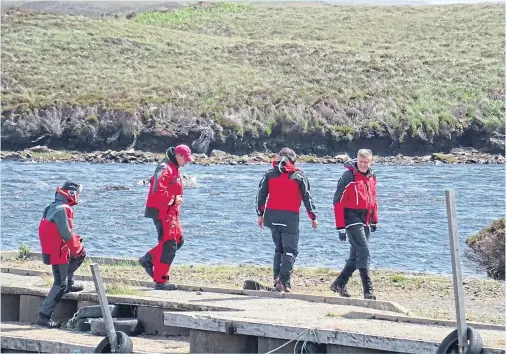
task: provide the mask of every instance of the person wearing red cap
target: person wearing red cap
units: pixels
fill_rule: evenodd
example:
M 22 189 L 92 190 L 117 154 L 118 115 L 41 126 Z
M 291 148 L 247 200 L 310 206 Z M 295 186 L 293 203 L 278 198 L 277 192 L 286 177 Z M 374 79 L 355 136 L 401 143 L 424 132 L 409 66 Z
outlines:
M 42 303 L 36 324 L 50 328 L 59 328 L 62 324 L 51 320 L 52 313 L 64 294 L 70 292 L 78 292 L 83 290 L 83 286 L 75 284 L 73 280 L 74 273 L 84 261 L 86 254 L 81 237 L 75 234 L 73 224 L 74 213 L 71 207 L 78 204 L 78 199 L 82 189 L 82 185 L 67 180 L 62 187 L 58 187 L 55 194 L 55 201 L 44 209 L 42 218 L 39 225 L 39 237 L 42 253 L 43 264 L 51 265 L 54 278 L 54 283 L 46 298 Z
M 183 184 L 179 169 L 189 163 L 193 161 L 191 150 L 187 145 L 182 144 L 167 149 L 165 158 L 158 164 L 150 181 L 150 186 L 145 209 L 145 217 L 153 219 L 158 235 L 158 244 L 146 253 L 143 257 L 139 258 L 139 263 L 154 280 L 156 290 L 175 290 L 174 286 L 168 283 L 170 267 L 175 257 L 176 251 L 180 249 L 184 242 L 183 234 L 179 218 L 181 205 L 183 201 Z

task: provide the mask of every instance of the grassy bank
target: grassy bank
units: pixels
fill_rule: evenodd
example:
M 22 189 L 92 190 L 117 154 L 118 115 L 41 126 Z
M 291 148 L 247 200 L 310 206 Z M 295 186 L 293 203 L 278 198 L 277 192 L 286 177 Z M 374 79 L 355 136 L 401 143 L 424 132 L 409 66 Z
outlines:
M 385 270 L 372 271 L 372 278 L 378 298 L 396 302 L 406 307 L 415 315 L 443 319 L 455 319 L 455 309 L 453 299 L 453 286 L 451 277 L 419 273 L 397 272 Z M 262 266 L 240 265 L 200 266 L 188 265 L 174 265 L 171 269 L 171 281 L 178 284 L 233 288 L 241 288 L 245 279 L 257 280 L 265 284 L 272 284 L 271 268 Z M 504 323 L 504 299 L 505 293 L 503 283 L 491 280 L 470 278 L 465 280 L 464 288 L 466 293 L 466 317 L 471 321 L 498 323 Z M 334 295 L 328 287 L 339 273 L 337 269 L 321 268 L 308 268 L 295 266 L 292 282 L 293 288 L 298 293 L 322 295 Z M 143 269 L 135 264 L 125 262 L 112 265 L 100 265 L 102 276 L 116 278 L 119 282 L 111 286 L 112 292 L 125 294 L 138 293 L 121 283 L 127 273 L 129 279 L 149 280 Z M 51 269 L 39 261 L 17 260 L 4 260 L 1 267 L 13 267 L 49 271 Z M 362 290 L 359 275 L 355 274 L 350 280 L 349 287 L 352 296 L 362 298 Z M 76 273 L 90 275 L 89 260 Z M 51 277 L 47 276 L 48 287 L 51 283 Z
M 121 144 L 130 143 L 133 135 L 146 137 L 137 144 L 155 145 L 151 139 L 194 139 L 204 128 L 213 131 L 215 145 L 231 136 L 251 145 L 253 140 L 326 137 L 326 142 L 344 146 L 352 141 L 388 137 L 388 144 L 414 141 L 429 144 L 460 138 L 467 142 L 466 130 L 481 134 L 504 133 L 504 6 L 497 4 L 430 6 L 347 6 L 306 5 L 286 6 L 219 3 L 192 6 L 173 12 L 152 12 L 129 16 L 95 18 L 26 12 L 4 12 L 2 19 L 2 125 L 4 140 L 14 144 L 16 140 L 46 136 L 55 140 L 63 136 L 78 145 L 106 143 L 106 139 L 119 132 Z

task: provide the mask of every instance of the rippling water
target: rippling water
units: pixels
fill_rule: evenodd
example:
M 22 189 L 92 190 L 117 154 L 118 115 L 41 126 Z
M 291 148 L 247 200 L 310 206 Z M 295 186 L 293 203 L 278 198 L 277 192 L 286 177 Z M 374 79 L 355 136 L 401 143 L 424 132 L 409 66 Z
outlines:
M 371 236 L 372 268 L 419 271 L 439 273 L 451 273 L 451 266 L 444 194 L 445 188 L 454 188 L 456 192 L 458 224 L 462 251 L 467 248 L 463 240 L 505 213 L 505 193 L 504 166 L 488 165 L 433 165 L 397 166 L 375 165 L 378 178 L 378 191 L 380 228 Z M 147 187 L 141 183 L 153 173 L 154 165 L 66 163 L 30 163 L 1 161 L 1 244 L 3 250 L 17 249 L 24 242 L 34 251 L 40 251 L 37 234 L 37 229 L 43 208 L 52 201 L 56 186 L 69 178 L 84 184 L 84 191 L 81 204 L 76 207 L 75 230 L 84 237 L 89 255 L 139 257 L 156 242 L 156 232 L 151 220 L 143 217 Z M 186 243 L 176 256 L 175 263 L 198 263 L 205 264 L 232 263 L 271 264 L 273 246 L 269 230 L 256 227 L 255 198 L 258 183 L 268 166 L 193 166 L 185 167 L 185 175 L 196 178 L 196 187 L 185 189 L 185 202 L 181 211 Z M 302 165 L 301 168 L 307 172 L 320 219 L 320 228 L 314 232 L 305 213 L 301 213 L 300 253 L 295 265 L 341 268 L 348 253 L 348 244 L 339 241 L 334 227 L 332 201 L 335 186 L 344 169 L 341 165 Z M 464 274 L 485 275 L 462 257 Z M 104 186 L 128 186 L 129 190 L 104 190 Z

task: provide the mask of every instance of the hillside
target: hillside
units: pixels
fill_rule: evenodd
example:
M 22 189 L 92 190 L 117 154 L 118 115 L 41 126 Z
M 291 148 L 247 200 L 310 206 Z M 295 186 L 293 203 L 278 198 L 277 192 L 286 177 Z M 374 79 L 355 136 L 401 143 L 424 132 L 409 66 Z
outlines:
M 133 143 L 137 149 L 163 151 L 167 144 L 180 141 L 191 142 L 202 134 L 201 151 L 209 147 L 237 153 L 275 149 L 289 143 L 300 152 L 322 154 L 352 150 L 359 146 L 369 146 L 381 154 L 443 152 L 462 145 L 504 154 L 504 5 L 498 4 L 428 6 L 332 6 L 319 3 L 294 6 L 268 4 L 200 3 L 176 11 L 146 12 L 135 15 L 91 17 L 39 13 L 28 10 L 5 10 L 2 14 L 2 145 L 5 150 L 45 143 L 52 147 L 87 149 L 125 148 Z

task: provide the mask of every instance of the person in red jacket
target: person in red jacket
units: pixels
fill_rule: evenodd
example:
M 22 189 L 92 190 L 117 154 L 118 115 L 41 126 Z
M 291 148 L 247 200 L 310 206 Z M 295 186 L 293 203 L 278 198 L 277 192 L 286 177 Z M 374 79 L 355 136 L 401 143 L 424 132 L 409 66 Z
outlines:
M 75 234 L 73 226 L 74 213 L 72 207 L 78 204 L 79 196 L 82 190 L 82 186 L 74 182 L 66 181 L 62 187 L 58 187 L 55 194 L 55 201 L 44 209 L 42 218 L 39 225 L 39 238 L 42 251 L 43 264 L 52 265 L 52 270 L 54 278 L 54 282 L 52 287 L 44 301 L 42 302 L 37 321 L 37 324 L 49 328 L 59 328 L 61 324 L 50 319 L 55 307 L 60 301 L 63 295 L 68 292 L 77 292 L 83 290 L 83 286 L 74 284 L 73 277 L 74 273 L 80 266 L 86 257 L 86 253 L 83 245 L 81 237 Z
M 341 241 L 346 241 L 347 235 L 350 245 L 350 254 L 343 269 L 331 286 L 332 290 L 344 297 L 351 297 L 345 285 L 355 270 L 359 270 L 362 282 L 365 299 L 377 299 L 373 292 L 373 287 L 369 272 L 370 256 L 368 244 L 370 233 L 376 231 L 378 220 L 378 214 L 376 196 L 376 176 L 370 168 L 373 156 L 370 149 L 362 149 L 358 151 L 357 160 L 349 162 L 344 165 L 347 170 L 343 174 L 338 183 L 334 198 L 334 210 L 336 226 Z
M 318 226 L 316 210 L 310 192 L 310 185 L 308 180 L 301 170 L 295 167 L 296 155 L 291 148 L 283 148 L 272 163 L 272 169 L 267 171 L 260 182 L 257 197 L 257 208 L 258 224 L 262 229 L 264 225 L 271 229 L 272 236 L 275 246 L 273 265 L 274 285 L 278 292 L 291 292 L 291 285 L 290 280 L 295 260 L 298 254 L 299 226 L 299 213 L 301 204 L 303 201 L 314 230 Z
M 179 169 L 193 160 L 190 148 L 184 144 L 167 149 L 165 158 L 158 164 L 150 181 L 150 187 L 146 203 L 145 217 L 152 218 L 158 234 L 158 244 L 137 261 L 155 281 L 155 290 L 172 290 L 176 288 L 172 285 L 168 284 L 170 267 L 175 257 L 176 251 L 180 249 L 184 242 L 183 233 L 179 218 L 181 205 L 183 201 L 183 184 Z

